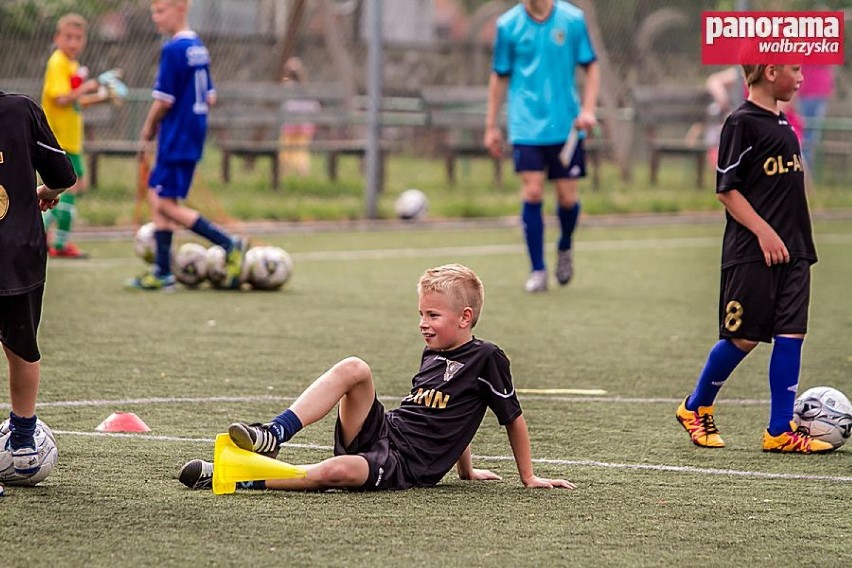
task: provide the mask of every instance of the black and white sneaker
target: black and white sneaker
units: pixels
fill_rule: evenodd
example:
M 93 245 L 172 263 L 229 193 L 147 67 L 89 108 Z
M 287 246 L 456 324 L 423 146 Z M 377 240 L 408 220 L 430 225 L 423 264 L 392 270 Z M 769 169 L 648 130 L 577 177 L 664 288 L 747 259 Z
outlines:
M 557 258 L 556 279 L 561 286 L 565 286 L 572 280 L 574 273 L 572 248 L 570 249 L 557 251 Z
M 194 490 L 207 489 L 212 489 L 213 473 L 214 463 L 195 459 L 188 462 L 180 469 L 178 477 L 179 481 L 187 487 Z
M 280 446 L 281 445 L 275 433 L 269 424 L 253 423 L 255 424 L 247 424 L 239 422 L 230 425 L 228 432 L 231 439 L 237 447 L 263 455 L 268 457 L 277 458 Z

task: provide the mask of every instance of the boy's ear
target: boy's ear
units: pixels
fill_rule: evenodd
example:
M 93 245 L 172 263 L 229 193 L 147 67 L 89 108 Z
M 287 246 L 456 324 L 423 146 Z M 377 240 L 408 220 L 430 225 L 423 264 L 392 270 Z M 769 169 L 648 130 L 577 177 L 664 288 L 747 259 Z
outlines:
M 465 307 L 462 311 L 460 321 L 460 325 L 463 327 L 468 327 L 471 323 L 473 319 L 473 311 L 471 307 Z
M 770 83 L 774 82 L 777 78 L 778 72 L 780 66 L 772 64 L 766 66 L 764 72 L 764 76 Z

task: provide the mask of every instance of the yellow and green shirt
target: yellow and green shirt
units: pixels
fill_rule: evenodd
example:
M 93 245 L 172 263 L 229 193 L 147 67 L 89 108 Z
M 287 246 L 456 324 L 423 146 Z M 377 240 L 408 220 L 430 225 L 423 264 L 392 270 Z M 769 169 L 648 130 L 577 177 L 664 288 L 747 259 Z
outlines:
M 50 126 L 62 148 L 67 152 L 77 154 L 82 153 L 83 131 L 83 118 L 80 106 L 76 103 L 66 106 L 60 106 L 55 103 L 56 98 L 68 94 L 85 79 L 79 75 L 79 62 L 69 59 L 62 51 L 57 49 L 48 60 L 45 73 L 41 102 Z

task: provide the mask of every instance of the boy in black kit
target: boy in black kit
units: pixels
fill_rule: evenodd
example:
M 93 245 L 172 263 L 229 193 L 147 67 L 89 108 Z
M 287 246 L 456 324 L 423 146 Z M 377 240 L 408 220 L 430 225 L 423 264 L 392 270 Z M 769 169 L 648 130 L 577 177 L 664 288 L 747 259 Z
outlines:
M 22 476 L 33 475 L 40 467 L 34 436 L 37 418 L 35 412 L 40 376 L 40 356 L 37 340 L 37 332 L 41 314 L 48 251 L 41 213 L 55 207 L 63 190 L 76 184 L 76 176 L 69 159 L 59 145 L 41 108 L 27 96 L 0 92 L 0 339 L 8 361 L 11 407 L 9 449 L 12 454 L 15 473 Z M 36 187 L 36 170 L 45 184 Z
M 801 363 L 801 349 L 807 329 L 810 292 L 810 266 L 817 260 L 805 190 L 803 164 L 798 139 L 778 103 L 791 100 L 803 79 L 800 65 L 742 65 L 749 88 L 749 98 L 727 118 L 722 130 L 717 169 L 717 196 L 726 208 L 727 222 L 723 242 L 720 305 L 720 340 L 712 349 L 694 390 L 677 409 L 676 417 L 689 434 L 693 443 L 702 447 L 719 448 L 725 445 L 715 424 L 713 404 L 719 391 L 738 364 L 761 342 L 774 342 L 769 369 L 771 403 L 769 424 L 763 435 L 762 450 L 770 452 L 816 453 L 830 451 L 833 446 L 810 436 L 792 421 Z
M 304 427 L 322 419 L 340 402 L 334 438 L 334 457 L 306 467 L 308 477 L 241 483 L 238 487 L 289 490 L 312 490 L 338 487 L 365 490 L 386 490 L 435 486 L 455 464 L 461 480 L 500 480 L 494 472 L 473 468 L 469 445 L 488 407 L 492 409 L 501 425 L 505 425 L 523 485 L 530 487 L 574 489 L 566 480 L 538 478 L 533 472 L 527 427 L 512 383 L 509 360 L 499 347 L 471 335 L 482 308 L 484 295 L 481 280 L 468 268 L 455 263 L 427 270 L 418 283 L 420 330 L 426 343 L 418 373 L 414 376 L 412 389 L 397 408 L 386 412 L 376 395 L 370 369 L 365 362 L 353 356 L 340 361 L 309 386 L 290 408 L 266 424 L 233 423 L 228 433 L 235 444 L 243 449 L 274 456 L 282 444 Z M 214 464 L 195 459 L 184 465 L 178 477 L 182 483 L 193 489 L 211 488 Z

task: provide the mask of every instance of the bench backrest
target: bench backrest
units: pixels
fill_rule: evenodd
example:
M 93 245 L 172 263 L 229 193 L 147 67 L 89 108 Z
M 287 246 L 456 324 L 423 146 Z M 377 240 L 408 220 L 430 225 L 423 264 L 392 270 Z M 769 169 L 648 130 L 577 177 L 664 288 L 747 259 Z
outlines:
M 427 118 L 427 126 L 457 130 L 480 130 L 484 128 L 487 106 L 488 88 L 484 86 L 430 86 L 422 88 L 420 92 Z
M 672 124 L 691 124 L 704 121 L 707 115 L 707 107 L 712 101 L 712 95 L 703 87 L 665 86 L 636 86 L 631 91 L 636 120 L 645 125 Z

